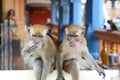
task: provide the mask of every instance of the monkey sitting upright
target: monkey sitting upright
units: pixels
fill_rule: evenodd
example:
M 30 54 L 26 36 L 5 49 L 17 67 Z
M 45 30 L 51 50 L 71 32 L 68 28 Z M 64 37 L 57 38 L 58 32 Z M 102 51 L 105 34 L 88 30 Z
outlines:
M 24 48 L 23 48 L 21 53 L 23 57 L 25 64 L 25 66 L 26 64 L 28 68 L 29 67 L 28 63 L 33 63 L 32 66 L 33 64 L 33 69 L 35 73 L 36 80 L 46 80 L 46 78 L 48 74 L 51 71 L 49 70 L 53 70 L 55 64 L 56 54 L 56 48 L 52 40 L 47 34 L 47 29 L 43 26 L 39 25 L 35 25 L 31 27 L 30 26 L 29 34 L 28 32 L 27 38 L 25 42 Z M 34 60 L 29 59 L 31 58 Z
M 57 55 L 57 59 L 56 63 L 57 61 L 56 67 L 57 65 L 57 71 L 58 73 L 57 80 L 65 80 L 63 76 L 62 70 L 63 70 L 71 74 L 72 76 L 72 80 L 79 80 L 79 70 L 82 69 L 95 69 L 101 76 L 101 73 L 104 77 L 105 75 L 105 74 L 104 70 L 100 67 L 99 66 L 95 61 L 89 52 L 87 46 L 86 40 L 83 33 L 81 28 L 79 26 L 75 25 L 72 25 L 68 26 L 65 30 L 66 33 L 62 43 L 61 44 L 59 48 L 59 50 Z

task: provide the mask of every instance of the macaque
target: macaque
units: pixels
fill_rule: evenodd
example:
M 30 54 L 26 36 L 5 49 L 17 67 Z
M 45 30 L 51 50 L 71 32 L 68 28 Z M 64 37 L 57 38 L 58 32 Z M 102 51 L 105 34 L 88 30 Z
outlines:
M 26 37 L 25 42 L 24 48 L 23 48 L 21 53 L 23 57 L 24 61 L 24 62 L 26 66 L 25 68 L 29 69 L 33 69 L 33 70 L 35 74 L 36 80 L 46 80 L 46 78 L 49 72 L 53 70 L 55 64 L 56 54 L 56 48 L 51 38 L 47 35 L 47 31 L 46 27 L 45 27 L 41 25 L 35 25 L 31 27 L 30 27 L 29 31 L 27 32 L 29 32 Z M 34 66 L 29 66 L 32 65 Z
M 89 52 L 87 47 L 87 43 L 83 33 L 82 29 L 76 25 L 72 25 L 74 24 L 71 25 L 66 28 L 65 27 L 65 32 L 66 32 L 65 36 L 59 48 L 58 54 L 57 55 L 57 59 L 56 63 L 57 63 L 56 65 L 58 74 L 57 79 L 58 80 L 65 80 L 65 78 L 64 78 L 62 70 L 64 70 L 66 72 L 70 73 L 72 76 L 72 80 L 79 80 L 79 73 L 80 69 L 87 69 L 91 70 L 95 69 L 101 76 L 101 73 L 104 77 L 105 75 L 105 73 L 101 67 L 99 67 L 99 66 L 93 58 Z

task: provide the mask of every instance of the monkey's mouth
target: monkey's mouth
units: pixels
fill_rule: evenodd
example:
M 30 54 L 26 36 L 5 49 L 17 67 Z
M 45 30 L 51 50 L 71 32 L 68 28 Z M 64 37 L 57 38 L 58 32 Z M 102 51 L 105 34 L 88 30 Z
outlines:
M 74 44 L 69 44 L 70 47 L 76 47 L 76 45 Z
M 36 39 L 35 44 L 39 44 L 40 41 L 37 40 Z

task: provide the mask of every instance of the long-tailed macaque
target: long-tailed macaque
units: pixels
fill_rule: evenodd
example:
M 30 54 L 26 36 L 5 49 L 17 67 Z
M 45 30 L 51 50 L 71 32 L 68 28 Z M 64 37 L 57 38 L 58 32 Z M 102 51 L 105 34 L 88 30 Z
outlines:
M 57 80 L 65 80 L 63 75 L 62 70 L 63 70 L 71 74 L 72 76 L 72 80 L 79 80 L 79 73 L 80 69 L 95 69 L 101 76 L 101 73 L 104 77 L 105 75 L 105 74 L 102 68 L 100 67 L 99 66 L 95 61 L 89 52 L 87 46 L 86 40 L 83 33 L 81 28 L 76 25 L 71 25 L 69 26 L 65 29 L 65 31 L 66 33 L 62 43 L 61 44 L 59 48 L 59 50 L 57 56 L 57 66 L 56 64 L 57 68 L 58 76 L 57 75 Z
M 27 40 L 26 38 L 25 43 L 24 48 L 23 48 L 21 53 L 23 57 L 25 64 L 27 67 L 25 68 L 32 68 L 29 66 L 31 65 L 33 65 L 32 67 L 35 73 L 36 80 L 46 80 L 46 78 L 48 74 L 51 70 L 53 70 L 55 64 L 56 54 L 56 48 L 52 40 L 47 34 L 47 29 L 43 26 L 39 25 L 35 25 L 31 27 L 30 28 L 29 33 L 27 35 Z M 29 64 L 30 62 L 30 65 Z

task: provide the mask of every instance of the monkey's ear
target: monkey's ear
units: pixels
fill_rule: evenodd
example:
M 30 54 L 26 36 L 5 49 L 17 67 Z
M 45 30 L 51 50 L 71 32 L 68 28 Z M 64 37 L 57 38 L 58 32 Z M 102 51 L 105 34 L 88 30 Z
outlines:
M 81 27 L 82 31 L 82 34 L 85 35 L 85 29 L 86 31 L 85 27 Z
M 29 27 L 30 36 L 31 36 L 35 33 L 32 27 Z
M 30 26 L 28 26 L 27 29 L 28 33 L 30 33 Z
M 48 32 L 48 29 L 45 29 L 42 33 L 43 37 L 44 35 L 45 37 Z
M 44 25 L 43 25 L 45 29 L 43 33 L 43 37 L 44 36 L 47 34 L 49 30 L 48 31 L 48 26 Z
M 65 28 L 65 33 L 68 34 L 68 28 Z
M 44 25 L 46 32 L 47 34 L 48 32 L 48 26 Z

